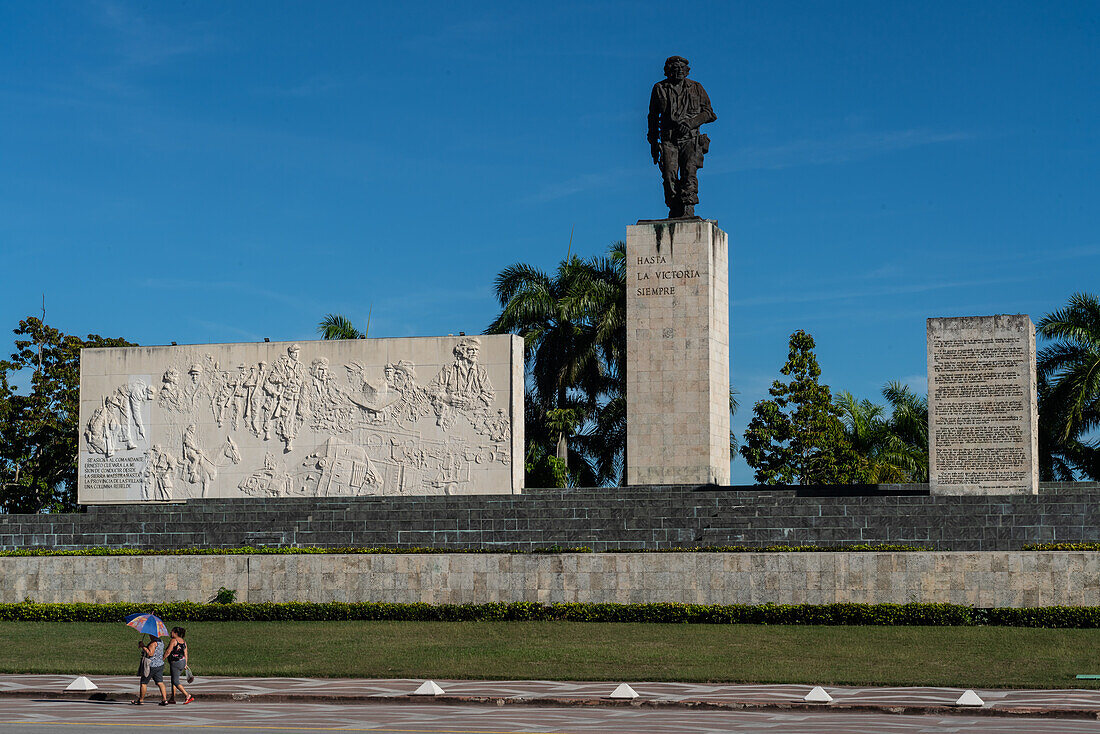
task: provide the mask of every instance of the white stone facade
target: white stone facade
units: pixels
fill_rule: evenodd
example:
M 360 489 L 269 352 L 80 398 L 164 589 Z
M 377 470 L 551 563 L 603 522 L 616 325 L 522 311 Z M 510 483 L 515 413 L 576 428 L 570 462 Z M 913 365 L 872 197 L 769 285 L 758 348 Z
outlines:
M 1038 490 L 1038 428 L 1035 329 L 1028 315 L 999 315 L 982 317 L 936 318 L 927 319 L 930 489 L 934 494 L 1036 494 Z
M 523 342 L 518 336 L 497 335 L 478 337 L 440 337 L 86 349 L 81 354 L 79 501 L 86 504 L 181 500 L 210 497 L 268 497 L 518 493 L 522 488 L 524 472 L 523 393 Z
M 667 220 L 628 226 L 626 243 L 627 315 L 627 484 L 730 484 L 729 433 L 730 429 L 729 398 L 728 251 L 727 235 L 711 220 Z

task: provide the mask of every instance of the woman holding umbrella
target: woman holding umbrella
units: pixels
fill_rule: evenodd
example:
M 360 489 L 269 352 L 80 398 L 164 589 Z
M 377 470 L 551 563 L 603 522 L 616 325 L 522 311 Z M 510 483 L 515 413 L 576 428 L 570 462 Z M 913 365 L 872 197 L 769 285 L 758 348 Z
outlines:
M 152 614 L 139 614 L 126 616 L 126 624 L 149 636 L 148 640 L 137 642 L 142 654 L 139 669 L 139 696 L 131 704 L 138 705 L 143 703 L 149 681 L 155 682 L 160 690 L 162 700 L 159 705 L 167 705 L 168 701 L 166 689 L 163 683 L 164 655 L 164 644 L 160 637 L 168 634 L 166 626 L 159 618 Z

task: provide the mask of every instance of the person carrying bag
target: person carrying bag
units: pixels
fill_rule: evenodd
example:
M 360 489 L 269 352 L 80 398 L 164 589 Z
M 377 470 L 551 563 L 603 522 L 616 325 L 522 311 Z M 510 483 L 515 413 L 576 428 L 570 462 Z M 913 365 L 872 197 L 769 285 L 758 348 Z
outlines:
M 165 654 L 170 670 L 172 690 L 172 697 L 168 700 L 169 704 L 176 704 L 176 691 L 178 690 L 183 697 L 183 704 L 193 703 L 195 699 L 184 688 L 181 681 L 181 675 L 186 677 L 189 684 L 195 679 L 190 671 L 188 660 L 188 648 L 185 639 L 186 630 L 181 627 L 174 627 L 170 634 L 170 642 Z

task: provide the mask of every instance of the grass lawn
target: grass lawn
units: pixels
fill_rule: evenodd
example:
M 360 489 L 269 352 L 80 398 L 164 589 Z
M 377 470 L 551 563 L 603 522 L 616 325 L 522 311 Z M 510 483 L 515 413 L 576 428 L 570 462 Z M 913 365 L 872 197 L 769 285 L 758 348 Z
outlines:
M 1100 681 L 1076 681 L 1077 673 L 1100 673 L 1100 629 L 1041 629 L 985 627 L 883 627 L 622 624 L 555 622 L 215 622 L 186 624 L 194 669 L 200 675 L 521 679 L 754 682 L 875 685 L 931 685 L 973 687 L 1100 687 Z M 137 670 L 137 633 L 121 624 L 0 622 L 0 673 L 131 674 Z

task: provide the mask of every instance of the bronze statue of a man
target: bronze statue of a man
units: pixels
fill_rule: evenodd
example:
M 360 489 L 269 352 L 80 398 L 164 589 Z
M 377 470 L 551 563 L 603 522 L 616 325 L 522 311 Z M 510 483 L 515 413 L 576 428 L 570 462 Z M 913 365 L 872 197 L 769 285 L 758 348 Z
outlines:
M 653 86 L 648 117 L 648 138 L 654 163 L 660 167 L 663 176 L 665 201 L 669 209 L 669 218 L 693 217 L 698 198 L 697 169 L 703 167 L 703 158 L 709 147 L 709 136 L 699 133 L 699 126 L 717 120 L 707 93 L 699 83 L 687 78 L 690 68 L 687 60 L 680 56 L 671 56 L 665 61 L 664 70 L 666 78 Z

